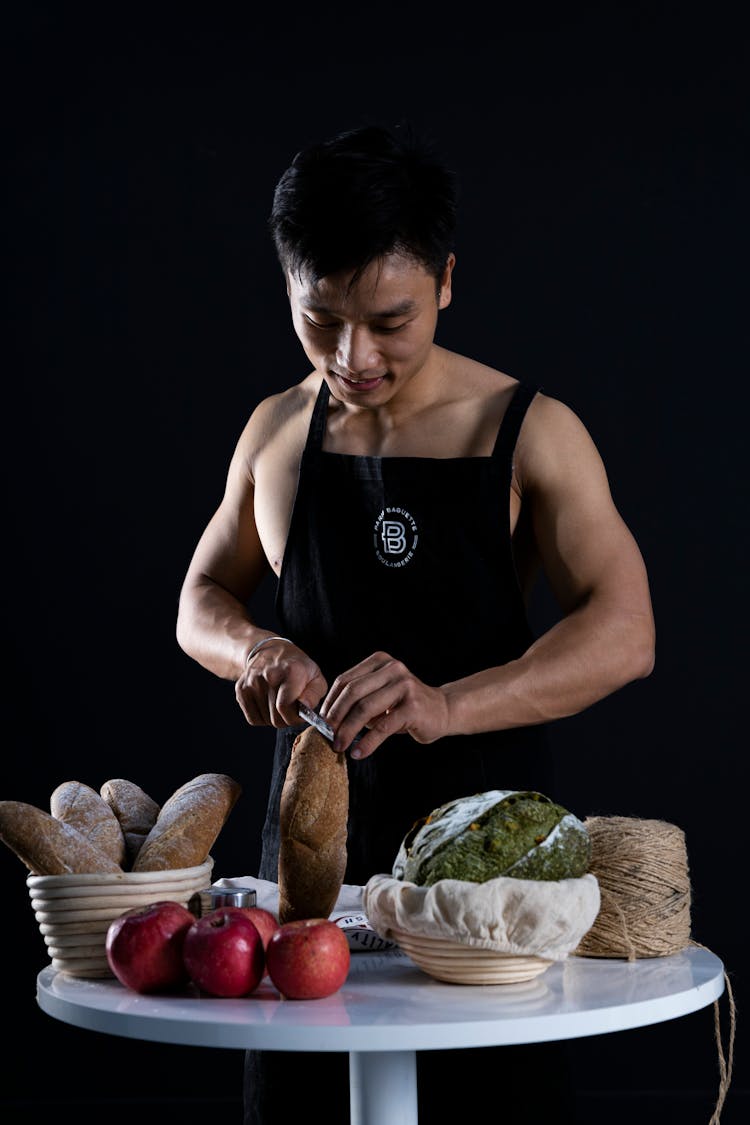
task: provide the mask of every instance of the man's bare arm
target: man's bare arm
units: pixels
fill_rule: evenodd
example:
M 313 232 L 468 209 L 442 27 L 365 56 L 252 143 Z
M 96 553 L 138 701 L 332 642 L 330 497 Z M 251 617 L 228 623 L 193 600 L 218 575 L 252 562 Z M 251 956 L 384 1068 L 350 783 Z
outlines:
M 218 677 L 234 681 L 236 698 L 248 721 L 254 725 L 286 726 L 298 721 L 297 699 L 315 707 L 328 687 L 316 663 L 289 641 L 275 639 L 257 650 L 248 663 L 248 656 L 258 643 L 273 636 L 273 630 L 259 626 L 252 618 L 249 606 L 255 592 L 271 568 L 256 522 L 255 470 L 260 460 L 259 450 L 268 447 L 269 432 L 278 446 L 284 444 L 273 427 L 278 420 L 278 401 L 268 401 L 256 410 L 241 436 L 231 461 L 222 501 L 201 536 L 190 563 L 180 593 L 177 621 L 177 641 L 186 653 Z M 295 462 L 283 453 L 262 470 L 271 477 L 276 505 L 283 504 L 283 467 Z M 265 533 L 274 540 L 280 562 L 289 514 L 276 512 L 277 527 Z
M 256 528 L 253 509 L 253 484 L 247 461 L 248 438 L 244 433 L 232 457 L 222 500 L 198 541 L 180 592 L 177 621 L 177 640 L 185 652 L 215 675 L 228 680 L 236 680 L 242 671 L 248 652 L 263 633 L 249 616 L 248 603 L 269 569 Z
M 655 629 L 646 568 L 636 541 L 615 507 L 601 458 L 585 428 L 575 415 L 559 402 L 541 397 L 522 430 L 517 457 L 524 503 L 531 504 L 534 533 L 548 581 L 565 615 L 519 658 L 502 667 L 483 672 L 443 688 L 448 697 L 449 725 L 461 731 L 502 728 L 537 723 L 578 713 L 632 681 L 649 675 L 654 663 Z

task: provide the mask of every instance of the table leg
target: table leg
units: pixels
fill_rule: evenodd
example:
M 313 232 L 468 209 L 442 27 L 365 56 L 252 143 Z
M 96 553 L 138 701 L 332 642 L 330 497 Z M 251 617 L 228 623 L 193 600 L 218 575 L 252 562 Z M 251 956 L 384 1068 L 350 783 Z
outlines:
M 416 1055 L 415 1051 L 349 1052 L 351 1125 L 418 1125 Z

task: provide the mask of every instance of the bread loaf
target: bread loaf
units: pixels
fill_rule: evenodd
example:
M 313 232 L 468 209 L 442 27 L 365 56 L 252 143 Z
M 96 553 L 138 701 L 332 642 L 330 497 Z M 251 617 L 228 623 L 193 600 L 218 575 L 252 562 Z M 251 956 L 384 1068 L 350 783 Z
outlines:
M 144 841 L 132 866 L 133 871 L 166 870 L 196 866 L 205 862 L 213 845 L 242 791 L 241 785 L 231 777 L 217 773 L 204 773 L 194 778 L 174 792 L 161 808 L 156 821 Z
M 393 877 L 422 886 L 431 886 L 444 878 L 480 883 L 502 876 L 531 880 L 557 880 L 582 877 L 588 870 L 591 846 L 587 831 L 577 816 L 537 791 L 490 790 L 455 799 L 435 809 L 416 823 L 402 841 L 392 869 Z
M 125 841 L 128 864 L 133 864 L 146 837 L 156 822 L 159 812 L 159 804 L 135 783 L 126 779 L 116 778 L 107 781 L 101 786 L 100 793 L 103 800 L 109 805 L 120 825 Z
M 121 826 L 110 806 L 94 789 L 78 781 L 68 781 L 60 784 L 53 792 L 50 799 L 50 811 L 53 817 L 74 828 L 91 843 L 109 856 L 121 867 L 126 857 L 125 840 Z
M 308 727 L 294 741 L 280 800 L 280 846 L 278 870 L 279 898 L 279 919 L 282 923 L 301 918 L 328 917 L 333 910 L 343 882 L 347 860 L 347 828 L 349 797 L 348 771 L 346 755 L 334 752 L 330 743 L 313 727 Z
M 112 873 L 121 871 L 121 866 L 73 827 L 31 804 L 15 801 L 1 801 L 0 806 L 0 838 L 21 860 L 33 875 Z

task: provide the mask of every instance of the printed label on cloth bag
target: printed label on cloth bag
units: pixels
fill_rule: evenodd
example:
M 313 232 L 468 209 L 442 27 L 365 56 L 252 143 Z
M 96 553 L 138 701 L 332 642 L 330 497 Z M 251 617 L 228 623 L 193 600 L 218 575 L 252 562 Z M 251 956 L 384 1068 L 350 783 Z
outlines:
M 349 944 L 350 950 L 376 952 L 396 948 L 396 943 L 383 938 L 375 932 L 364 913 L 352 913 L 331 919 L 344 931 Z

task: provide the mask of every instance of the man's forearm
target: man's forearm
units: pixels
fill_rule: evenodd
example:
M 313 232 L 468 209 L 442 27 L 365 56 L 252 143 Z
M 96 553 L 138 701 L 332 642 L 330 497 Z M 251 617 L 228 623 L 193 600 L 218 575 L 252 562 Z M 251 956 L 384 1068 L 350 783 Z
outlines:
M 442 686 L 448 700 L 450 733 L 476 733 L 537 724 L 577 714 L 628 683 L 648 675 L 654 663 L 654 638 L 653 621 L 649 614 L 606 612 L 589 603 L 570 614 L 545 633 L 518 659 Z
M 256 642 L 272 631 L 258 626 L 251 618 L 245 606 L 229 592 L 215 586 L 194 588 L 181 594 L 177 620 L 177 642 L 183 650 L 205 668 L 221 678 L 236 681 L 242 673 L 248 652 Z

